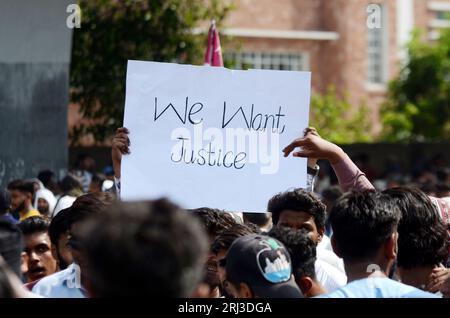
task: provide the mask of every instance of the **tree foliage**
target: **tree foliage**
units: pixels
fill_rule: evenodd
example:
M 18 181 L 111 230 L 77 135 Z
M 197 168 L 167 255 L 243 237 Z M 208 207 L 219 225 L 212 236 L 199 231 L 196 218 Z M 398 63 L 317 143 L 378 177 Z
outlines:
M 442 32 L 438 41 L 432 44 L 421 41 L 421 33 L 416 31 L 408 46 L 409 60 L 402 69 L 398 78 L 392 81 L 389 86 L 388 99 L 382 110 L 383 130 L 383 139 L 389 141 L 428 141 L 450 139 L 450 32 Z
M 127 60 L 142 60 L 198 64 L 202 62 L 206 41 L 206 34 L 196 35 L 192 30 L 202 25 L 207 27 L 210 20 L 215 19 L 219 25 L 233 6 L 227 1 L 212 0 L 102 0 L 78 0 L 81 9 L 81 28 L 74 30 L 70 79 L 71 89 L 71 101 L 80 105 L 82 117 L 88 120 L 88 124 L 77 125 L 70 133 L 71 144 L 76 145 L 82 136 L 92 134 L 97 142 L 101 142 L 110 136 L 122 123 L 125 94 L 125 83 Z
M 310 125 L 318 129 L 321 136 L 330 141 L 340 144 L 344 144 L 360 142 L 369 142 L 372 140 L 371 127 L 371 122 L 369 118 L 369 112 L 366 106 L 362 105 L 356 108 L 349 101 L 347 95 L 342 98 L 338 97 L 334 88 L 330 86 L 325 94 L 313 94 L 311 100 L 311 108 L 310 106 L 311 118 Z

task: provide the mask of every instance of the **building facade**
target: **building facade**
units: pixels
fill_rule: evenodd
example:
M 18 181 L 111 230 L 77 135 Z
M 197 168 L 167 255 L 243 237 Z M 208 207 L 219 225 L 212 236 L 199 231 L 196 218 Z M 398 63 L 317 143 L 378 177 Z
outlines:
M 450 1 L 410 0 L 236 0 L 235 10 L 231 12 L 220 33 L 232 37 L 234 41 L 224 49 L 225 58 L 236 68 L 254 68 L 300 70 L 312 71 L 312 87 L 315 92 L 324 93 L 330 85 L 335 87 L 339 95 L 347 94 L 352 104 L 357 105 L 365 104 L 370 107 L 375 133 L 379 132 L 381 128 L 378 110 L 385 97 L 388 82 L 398 75 L 401 65 L 407 58 L 405 47 L 414 28 L 422 29 L 427 40 L 432 41 L 437 38 L 439 29 L 450 27 L 448 16 L 450 12 Z

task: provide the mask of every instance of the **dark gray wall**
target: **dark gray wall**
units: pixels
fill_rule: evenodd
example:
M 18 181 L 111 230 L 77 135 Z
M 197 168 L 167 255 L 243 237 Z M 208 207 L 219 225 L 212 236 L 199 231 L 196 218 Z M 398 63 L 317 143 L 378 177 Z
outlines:
M 67 5 L 75 1 L 65 0 L 0 0 L 0 169 L 0 187 L 4 187 L 12 179 L 34 177 L 41 169 L 51 169 L 60 175 L 65 174 L 68 159 L 67 136 L 67 114 L 69 87 L 69 72 L 72 30 L 66 26 L 67 13 L 66 12 Z

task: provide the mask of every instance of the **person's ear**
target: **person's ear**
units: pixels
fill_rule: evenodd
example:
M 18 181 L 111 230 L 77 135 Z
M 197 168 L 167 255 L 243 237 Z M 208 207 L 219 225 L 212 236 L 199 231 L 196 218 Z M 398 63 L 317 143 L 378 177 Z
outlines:
M 240 283 L 239 286 L 239 298 L 254 298 L 254 296 L 249 286 L 245 283 Z
M 398 233 L 396 232 L 394 233 L 391 234 L 391 235 L 386 241 L 384 245 L 384 252 L 385 256 L 388 260 L 392 260 L 396 258 L 397 254 L 397 247 Z
M 305 297 L 310 297 L 310 292 L 312 288 L 313 284 L 312 280 L 310 277 L 304 276 L 299 279 L 296 279 L 296 282 L 302 292 Z
M 342 258 L 340 251 L 338 247 L 334 236 L 331 237 L 331 242 L 332 248 L 335 254 L 340 258 Z

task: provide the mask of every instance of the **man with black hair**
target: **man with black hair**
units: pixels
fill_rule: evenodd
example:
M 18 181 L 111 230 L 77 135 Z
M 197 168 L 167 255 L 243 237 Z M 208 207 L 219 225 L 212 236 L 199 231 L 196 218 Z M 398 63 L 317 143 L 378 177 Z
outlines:
M 272 197 L 269 201 L 267 210 L 271 212 L 274 225 L 299 230 L 304 230 L 317 246 L 325 239 L 330 240 L 324 235 L 325 229 L 326 207 L 315 194 L 304 189 L 295 189 L 293 190 L 280 193 Z M 317 260 L 315 264 L 316 275 L 317 279 L 327 291 L 332 291 L 346 284 L 347 280 L 345 275 L 342 261 L 331 251 L 325 248 L 317 248 Z M 327 244 L 326 242 L 321 244 Z
M 82 186 L 79 179 L 74 175 L 68 174 L 60 181 L 59 186 L 62 193 L 58 199 L 53 212 L 52 217 L 56 216 L 61 210 L 69 207 L 75 202 L 76 198 L 83 194 Z
M 302 230 L 296 230 L 284 227 L 274 226 L 268 235 L 282 242 L 289 252 L 292 262 L 293 274 L 296 282 L 305 297 L 315 297 L 326 293 L 326 291 L 318 281 L 317 281 L 315 272 L 316 252 L 316 246 L 313 240 L 308 235 L 306 231 Z
M 19 227 L 22 232 L 24 240 L 24 248 L 25 254 L 24 259 L 27 266 L 27 271 L 24 275 L 28 283 L 32 283 L 56 272 L 57 270 L 57 264 L 51 252 L 51 242 L 48 233 L 49 221 L 39 216 L 35 216 L 26 219 L 18 224 Z
M 8 184 L 7 188 L 10 193 L 11 203 L 11 207 L 13 215 L 15 214 L 19 216 L 19 221 L 23 221 L 27 218 L 35 216 L 40 216 L 40 212 L 33 208 L 33 206 L 34 186 L 32 182 L 26 182 L 22 180 L 14 180 Z
M 44 187 L 52 192 L 55 196 L 59 194 L 60 190 L 53 171 L 49 170 L 43 170 L 38 173 L 37 179 L 39 179 L 42 183 Z
M 70 247 L 68 246 L 69 236 L 70 238 L 68 223 L 68 216 L 70 212 L 70 207 L 62 210 L 51 220 L 48 232 L 52 245 L 51 249 L 53 256 L 57 261 L 59 269 L 62 270 L 66 269 L 73 261 L 73 259 Z
M 260 229 L 261 231 L 266 233 L 269 232 L 273 225 L 272 220 L 272 216 L 270 212 L 262 213 L 251 213 L 245 212 L 247 213 L 243 213 L 243 219 L 244 223 L 251 223 L 257 225 Z
M 232 226 L 237 224 L 234 218 L 227 212 L 222 210 L 204 207 L 191 210 L 193 214 L 200 222 L 206 231 L 208 237 L 209 247 L 214 241 L 219 234 L 219 233 Z M 221 296 L 220 291 L 221 281 L 219 275 L 216 256 L 213 252 L 210 251 L 206 263 L 206 271 L 205 282 L 210 288 L 211 293 L 209 298 L 216 298 Z
M 436 208 L 426 194 L 416 188 L 408 187 L 397 187 L 382 192 L 388 195 L 399 208 L 401 213 L 401 218 L 398 228 L 399 237 L 398 242 L 398 250 L 397 263 L 399 275 L 403 283 L 423 289 L 428 285 L 429 277 L 433 273 L 433 269 L 439 269 L 441 264 L 446 264 L 448 257 L 448 244 L 447 246 L 448 234 L 447 229 Z M 435 283 L 438 283 L 428 287 L 434 292 L 438 291 L 439 280 Z
M 3 258 L 11 270 L 20 278 L 22 277 L 21 266 L 21 257 L 24 245 L 22 232 L 20 230 L 17 226 L 9 222 L 5 221 L 0 221 L 0 254 Z
M 3 189 L 0 189 L 0 221 L 5 221 L 9 222 L 13 224 L 17 224 L 18 222 L 9 212 L 11 204 L 11 202 L 9 192 Z
M 331 298 L 432 298 L 436 296 L 413 287 L 392 280 L 387 277 L 397 257 L 398 227 L 401 214 L 399 209 L 386 194 L 382 194 L 374 191 L 354 192 L 345 194 L 336 204 L 331 211 L 330 220 L 333 230 L 332 243 L 334 251 L 343 258 L 348 279 L 347 285 L 325 296 Z
M 144 297 L 148 298 L 157 297 L 190 297 L 200 283 L 204 272 L 204 259 L 207 254 L 207 237 L 198 220 L 166 199 L 162 199 L 150 202 L 132 203 L 121 203 L 116 205 L 107 213 L 98 216 L 87 223 L 82 237 L 88 264 L 87 271 L 88 281 L 87 288 L 91 297 Z
M 235 240 L 229 249 L 226 258 L 226 278 L 229 294 L 234 298 L 302 298 L 303 296 L 293 277 L 292 265 L 289 253 L 281 242 L 273 238 L 263 235 L 253 234 L 240 237 Z
M 32 292 L 45 297 L 56 298 L 83 298 L 87 296 L 86 286 L 87 282 L 86 273 L 86 260 L 84 256 L 84 251 L 85 247 L 82 243 L 81 238 L 81 234 L 84 223 L 88 218 L 97 216 L 105 212 L 112 205 L 114 198 L 112 194 L 101 192 L 99 193 L 86 194 L 77 198 L 67 213 L 67 227 L 69 230 L 69 238 L 68 242 L 74 262 L 64 270 L 44 278 L 37 283 L 32 290 Z

